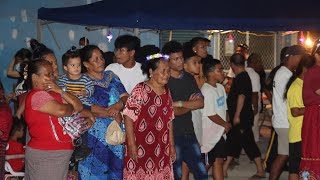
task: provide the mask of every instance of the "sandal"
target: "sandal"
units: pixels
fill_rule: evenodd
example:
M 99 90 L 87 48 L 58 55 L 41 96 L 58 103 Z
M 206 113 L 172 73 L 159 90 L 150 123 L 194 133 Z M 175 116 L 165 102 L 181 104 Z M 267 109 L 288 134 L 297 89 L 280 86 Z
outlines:
M 267 178 L 266 177 L 265 175 L 260 175 L 256 174 L 252 176 L 248 179 L 251 180 L 255 180 Z

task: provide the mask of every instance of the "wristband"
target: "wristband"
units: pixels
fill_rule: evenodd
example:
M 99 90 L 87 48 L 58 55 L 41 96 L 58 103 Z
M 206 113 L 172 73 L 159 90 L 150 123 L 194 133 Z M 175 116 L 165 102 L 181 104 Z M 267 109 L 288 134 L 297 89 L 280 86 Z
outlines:
M 178 105 L 181 109 L 182 105 L 182 101 L 178 101 Z
M 62 99 L 66 90 L 66 87 L 63 87 L 62 90 L 61 95 L 60 95 L 61 97 Z

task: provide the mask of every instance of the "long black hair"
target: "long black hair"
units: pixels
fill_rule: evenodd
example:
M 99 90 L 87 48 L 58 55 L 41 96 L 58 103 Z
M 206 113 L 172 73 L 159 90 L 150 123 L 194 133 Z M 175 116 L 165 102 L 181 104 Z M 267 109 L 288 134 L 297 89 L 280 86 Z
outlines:
M 285 92 L 283 96 L 284 100 L 285 99 L 287 98 L 287 94 L 290 87 L 295 80 L 301 75 L 302 75 L 304 68 L 310 69 L 315 63 L 315 61 L 314 57 L 308 54 L 304 54 L 306 55 L 303 55 L 296 70 L 293 73 L 291 77 L 287 83 L 286 86 Z
M 27 77 L 25 81 L 26 86 L 27 90 L 31 90 L 32 88 L 32 75 L 34 74 L 38 74 L 40 70 L 41 67 L 45 65 L 47 65 L 52 66 L 50 62 L 44 59 L 35 59 L 37 60 L 30 61 L 27 66 Z

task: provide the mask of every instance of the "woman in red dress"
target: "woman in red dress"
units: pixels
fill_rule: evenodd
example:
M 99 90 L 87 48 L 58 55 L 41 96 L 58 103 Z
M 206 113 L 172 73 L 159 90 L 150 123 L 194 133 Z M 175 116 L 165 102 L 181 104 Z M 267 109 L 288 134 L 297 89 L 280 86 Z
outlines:
M 302 156 L 300 166 L 300 175 L 303 180 L 306 179 L 315 180 L 320 178 L 320 142 L 319 144 L 320 135 L 319 131 L 320 125 L 320 67 L 320 38 L 315 44 L 312 53 L 316 61 L 316 65 L 315 65 L 307 71 L 304 77 L 303 92 L 303 99 L 305 107 L 305 111 L 304 116 L 302 130 Z
M 124 171 L 123 176 L 124 180 L 131 179 L 150 179 L 173 180 L 173 173 L 172 164 L 175 159 L 175 153 L 173 136 L 172 121 L 174 117 L 172 107 L 172 101 L 170 92 L 166 85 L 170 76 L 170 71 L 167 60 L 168 60 L 168 56 L 157 54 L 149 57 L 145 67 L 143 71 L 151 78 L 148 81 L 139 83 L 133 90 L 127 101 L 124 111 L 123 111 L 125 123 L 127 139 L 125 143 L 126 149 L 124 163 Z

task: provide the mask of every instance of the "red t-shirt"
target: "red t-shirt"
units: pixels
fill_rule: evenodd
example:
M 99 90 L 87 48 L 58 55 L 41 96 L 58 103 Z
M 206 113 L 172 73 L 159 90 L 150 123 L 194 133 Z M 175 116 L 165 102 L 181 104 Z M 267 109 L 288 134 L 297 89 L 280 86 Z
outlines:
M 5 141 L 7 141 L 9 136 L 10 131 L 12 126 L 12 112 L 10 106 L 7 104 L 1 104 L 0 107 L 0 130 L 4 133 L 0 138 L 1 139 Z
M 6 152 L 6 155 L 16 155 L 25 154 L 24 147 L 23 149 L 23 144 L 16 141 L 10 139 L 8 142 L 8 145 L 9 147 Z M 14 159 L 8 160 L 8 161 L 12 168 L 15 172 L 21 172 L 24 166 L 24 158 L 16 158 L 18 159 Z
M 73 146 L 69 135 L 63 133 L 63 128 L 58 122 L 58 118 L 54 116 L 50 116 L 54 125 L 58 137 L 62 142 L 58 142 L 55 137 L 50 123 L 49 114 L 38 111 L 40 108 L 48 102 L 54 100 L 62 103 L 62 100 L 59 94 L 54 92 L 49 92 L 41 90 L 33 90 L 28 93 L 26 98 L 25 109 L 25 118 L 28 128 L 31 139 L 28 144 L 28 146 L 35 149 L 46 150 L 72 150 Z

